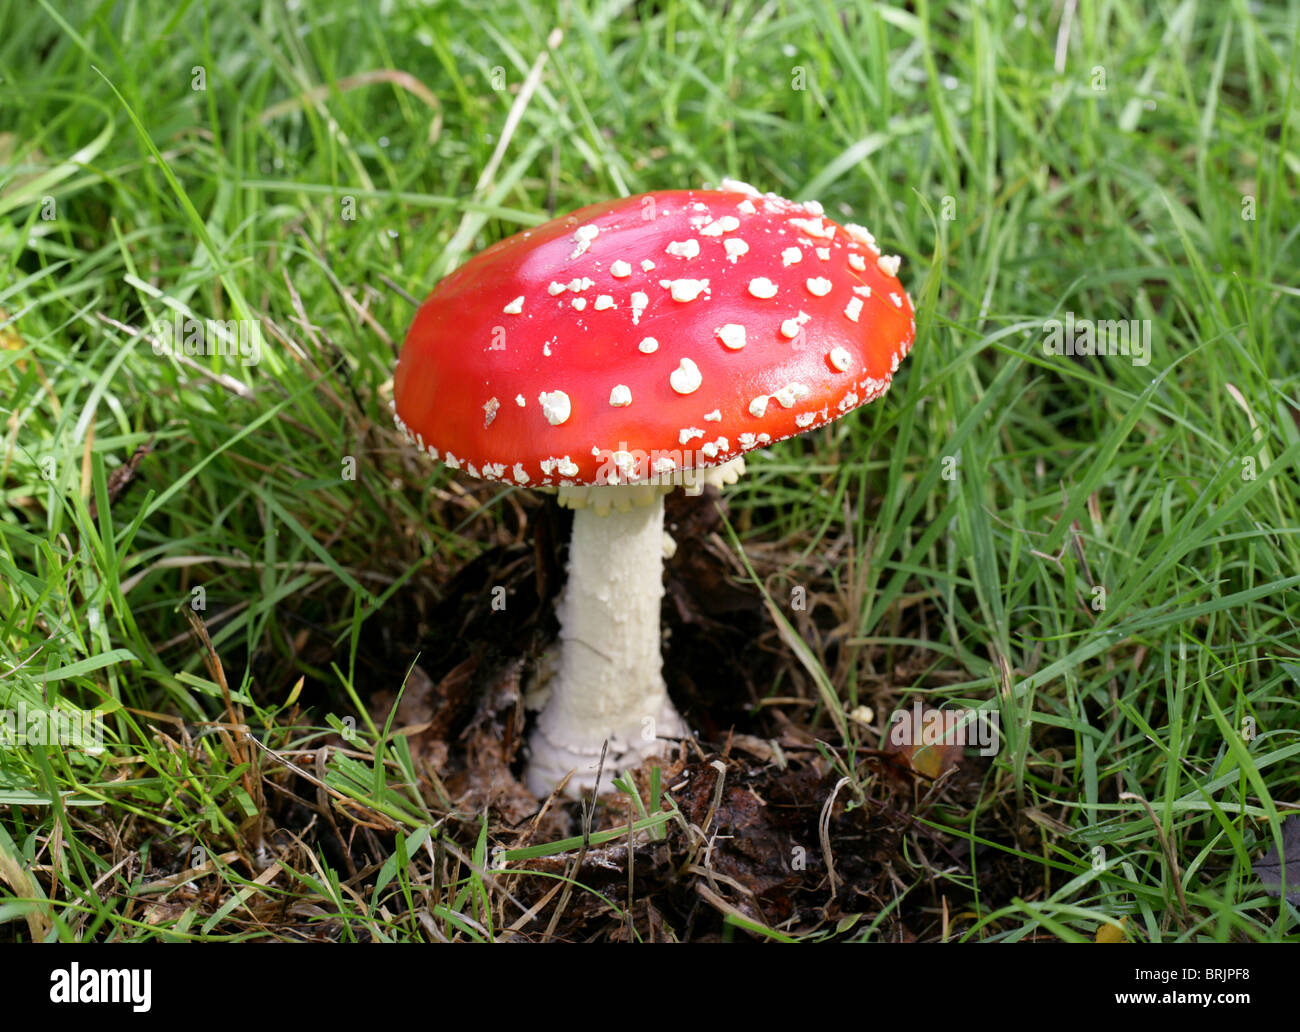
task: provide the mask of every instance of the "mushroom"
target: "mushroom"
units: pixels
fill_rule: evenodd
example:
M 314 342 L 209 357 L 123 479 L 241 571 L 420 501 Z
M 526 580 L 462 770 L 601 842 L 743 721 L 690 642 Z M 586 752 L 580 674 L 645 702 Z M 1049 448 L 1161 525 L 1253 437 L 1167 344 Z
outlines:
M 744 453 L 819 427 L 882 395 L 916 334 L 911 302 L 897 277 L 899 258 L 881 254 L 871 234 L 860 226 L 835 224 L 816 202 L 793 202 L 726 179 L 718 190 L 663 191 L 597 204 L 510 237 L 486 249 L 442 281 L 420 308 L 405 341 L 394 376 L 396 425 L 415 445 L 454 469 L 513 486 L 556 490 L 560 504 L 575 509 L 566 585 L 559 606 L 560 646 L 532 736 L 526 784 L 543 796 L 571 772 L 570 795 L 594 787 L 603 747 L 608 743 L 602 790 L 612 775 L 663 751 L 688 730 L 666 693 L 660 650 L 665 494 L 680 485 L 697 494 L 705 484 L 731 484 L 744 472 Z

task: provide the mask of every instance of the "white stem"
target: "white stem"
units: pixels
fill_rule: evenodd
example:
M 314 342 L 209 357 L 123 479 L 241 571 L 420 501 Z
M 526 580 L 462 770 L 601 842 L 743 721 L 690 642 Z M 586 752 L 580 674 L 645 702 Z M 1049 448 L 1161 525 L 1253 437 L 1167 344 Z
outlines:
M 593 787 L 603 743 L 609 741 L 601 790 L 607 789 L 611 778 L 650 755 L 662 753 L 669 745 L 660 738 L 684 735 L 685 727 L 665 692 L 660 649 L 660 606 L 664 591 L 662 579 L 664 506 L 661 495 L 648 504 L 599 516 L 590 507 L 575 510 L 566 588 L 558 609 L 561 631 L 560 665 L 532 740 L 527 785 L 537 795 L 547 795 L 569 770 L 576 771 L 567 789 L 573 795 Z

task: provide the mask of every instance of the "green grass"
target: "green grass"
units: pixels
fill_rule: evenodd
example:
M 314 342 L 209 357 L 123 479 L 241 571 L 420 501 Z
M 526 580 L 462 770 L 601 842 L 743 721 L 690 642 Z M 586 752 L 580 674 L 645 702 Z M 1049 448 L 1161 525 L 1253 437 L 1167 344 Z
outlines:
M 735 176 L 869 226 L 902 266 L 917 310 L 918 341 L 886 398 L 818 432 L 758 454 L 729 498 L 734 538 L 803 646 L 772 694 L 874 707 L 876 732 L 805 710 L 861 801 L 885 716 L 912 696 L 998 712 L 1004 737 L 975 802 L 922 814 L 969 864 L 951 876 L 905 851 L 893 871 L 920 899 L 961 898 L 947 934 L 960 940 L 1089 939 L 1108 922 L 1135 940 L 1297 939 L 1296 908 L 1264 895 L 1250 868 L 1300 802 L 1300 369 L 1297 49 L 1300 3 L 1079 3 L 1063 36 L 1056 6 L 992 1 L 936 5 L 701 3 L 436 5 L 323 3 L 39 2 L 0 10 L 0 706 L 106 710 L 103 753 L 44 746 L 0 751 L 0 939 L 502 939 L 545 879 L 507 874 L 540 846 L 513 848 L 487 810 L 464 810 L 412 752 L 411 740 L 367 716 L 364 647 L 487 547 L 511 540 L 512 498 L 412 456 L 390 424 L 393 361 L 417 296 L 484 244 L 587 202 Z M 160 358 L 137 334 L 174 313 L 260 321 L 260 361 Z M 1150 363 L 1045 354 L 1043 323 L 1070 311 L 1077 319 L 1150 321 Z M 303 768 L 292 791 L 318 794 L 318 823 L 349 822 L 362 864 L 329 850 L 314 830 L 256 829 L 283 758 Z M 815 938 L 826 930 L 774 929 L 721 909 L 710 935 Z M 822 598 L 836 633 L 787 605 L 792 585 Z M 185 615 L 200 589 L 215 662 L 197 645 Z M 657 836 L 682 819 L 670 795 L 638 823 Z M 843 937 L 887 938 L 890 914 L 868 911 Z M 144 445 L 134 485 L 110 502 L 110 481 Z M 1016 892 L 996 889 L 1004 863 L 1021 871 Z M 615 923 L 625 919 L 622 889 L 604 891 Z M 564 38 L 541 66 L 545 36 L 558 25 Z M 225 729 L 246 722 L 263 748 Z

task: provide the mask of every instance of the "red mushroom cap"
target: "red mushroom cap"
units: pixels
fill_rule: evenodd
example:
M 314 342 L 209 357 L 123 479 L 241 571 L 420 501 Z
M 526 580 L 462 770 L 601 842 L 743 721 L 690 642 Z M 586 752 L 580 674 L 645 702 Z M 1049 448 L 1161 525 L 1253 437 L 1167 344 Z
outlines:
M 618 483 L 727 462 L 745 452 L 820 426 L 883 394 L 916 334 L 912 305 L 897 276 L 899 258 L 882 255 L 865 228 L 831 222 L 815 202 L 796 203 L 726 180 L 721 191 L 662 191 L 594 205 L 514 235 L 486 249 L 442 281 L 419 309 L 399 359 L 393 385 L 398 426 L 432 456 L 476 476 L 524 485 Z

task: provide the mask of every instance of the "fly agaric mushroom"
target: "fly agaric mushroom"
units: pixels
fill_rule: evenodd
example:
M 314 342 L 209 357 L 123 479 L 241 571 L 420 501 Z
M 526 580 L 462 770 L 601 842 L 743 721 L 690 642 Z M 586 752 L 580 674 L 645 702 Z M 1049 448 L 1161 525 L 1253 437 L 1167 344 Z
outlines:
M 570 794 L 594 787 L 603 744 L 609 742 L 602 790 L 612 774 L 661 752 L 687 729 L 666 693 L 660 650 L 664 495 L 680 484 L 697 494 L 705 484 L 733 483 L 744 470 L 744 453 L 821 426 L 882 395 L 916 334 L 911 302 L 897 277 L 899 258 L 882 254 L 867 229 L 831 222 L 817 202 L 793 202 L 726 179 L 718 190 L 656 192 L 590 206 L 500 241 L 447 276 L 423 303 L 405 340 L 394 379 L 395 422 L 412 443 L 453 469 L 511 485 L 557 490 L 559 503 L 575 510 L 566 587 L 558 607 L 561 635 L 558 663 L 530 744 L 527 787 L 543 796 L 572 771 Z

